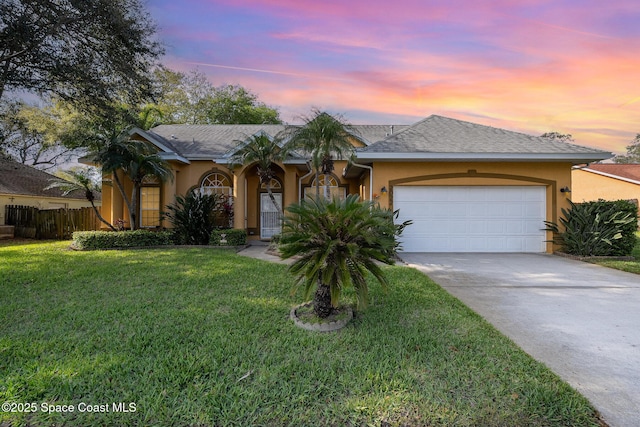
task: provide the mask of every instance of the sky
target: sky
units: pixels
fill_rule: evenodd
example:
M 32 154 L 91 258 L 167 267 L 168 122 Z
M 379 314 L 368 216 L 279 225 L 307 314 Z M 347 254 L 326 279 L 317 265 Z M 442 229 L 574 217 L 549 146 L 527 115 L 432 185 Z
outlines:
M 351 124 L 411 124 L 434 114 L 534 135 L 552 131 L 571 134 L 576 143 L 622 154 L 640 131 L 640 8 L 638 0 L 316 0 L 148 0 L 147 6 L 159 29 L 159 37 L 167 47 L 163 63 L 175 71 L 199 70 L 215 85 L 239 84 L 257 94 L 260 100 L 278 109 L 284 122 L 297 123 L 314 108 L 342 115 Z

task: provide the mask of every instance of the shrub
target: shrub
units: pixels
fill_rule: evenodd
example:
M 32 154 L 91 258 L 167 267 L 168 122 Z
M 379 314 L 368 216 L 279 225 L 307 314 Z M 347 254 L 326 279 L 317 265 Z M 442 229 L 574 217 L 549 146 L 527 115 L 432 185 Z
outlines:
M 245 230 L 235 229 L 216 229 L 212 231 L 210 240 L 208 244 L 215 246 L 241 246 L 246 244 L 247 239 L 247 235 Z M 221 242 L 223 233 L 225 237 L 226 242 Z
M 213 194 L 209 195 L 197 193 L 192 191 L 188 193 L 186 197 L 177 196 L 174 204 L 166 206 L 168 211 L 163 215 L 171 222 L 173 227 L 174 237 L 177 244 L 201 245 L 205 245 L 209 244 L 212 230 L 216 227 L 216 223 L 220 212 L 226 202 L 221 195 Z
M 172 234 L 170 231 L 135 230 L 135 231 L 118 232 L 106 231 L 82 231 L 73 233 L 73 247 L 83 250 L 140 247 L 151 246 L 173 245 Z
M 279 245 L 281 255 L 284 259 L 299 256 L 289 267 L 289 271 L 297 277 L 296 285 L 303 287 L 306 299 L 315 291 L 313 303 L 315 313 L 321 318 L 328 317 L 338 306 L 342 291 L 347 287 L 353 287 L 356 293 L 358 307 L 364 308 L 368 302 L 367 271 L 373 274 L 382 286 L 386 287 L 387 282 L 384 272 L 377 263 L 393 264 L 398 246 L 397 238 L 409 222 L 399 225 L 394 224 L 394 217 L 398 214 L 382 208 L 372 202 L 360 202 L 357 195 L 351 195 L 343 200 L 335 199 L 328 201 L 323 198 L 304 200 L 287 208 L 288 214 L 285 218 Z
M 564 228 L 561 232 L 558 223 L 544 221 L 548 230 L 553 231 L 555 235 L 553 242 L 560 245 L 564 251 L 572 255 L 585 256 L 622 256 L 630 254 L 635 244 L 635 231 L 637 227 L 637 208 L 632 203 L 623 201 L 611 202 L 600 200 L 599 201 L 576 204 L 570 201 L 571 207 L 569 211 L 562 209 L 564 217 L 559 220 Z

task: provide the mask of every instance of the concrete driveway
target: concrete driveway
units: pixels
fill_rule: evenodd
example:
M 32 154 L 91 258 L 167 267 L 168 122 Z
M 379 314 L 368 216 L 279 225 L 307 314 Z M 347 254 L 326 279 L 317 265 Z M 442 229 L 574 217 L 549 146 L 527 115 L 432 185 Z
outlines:
M 640 426 L 640 276 L 551 255 L 539 254 L 465 254 L 401 253 L 401 257 L 407 264 L 420 270 L 487 320 L 537 360 L 542 362 L 590 400 L 611 427 Z

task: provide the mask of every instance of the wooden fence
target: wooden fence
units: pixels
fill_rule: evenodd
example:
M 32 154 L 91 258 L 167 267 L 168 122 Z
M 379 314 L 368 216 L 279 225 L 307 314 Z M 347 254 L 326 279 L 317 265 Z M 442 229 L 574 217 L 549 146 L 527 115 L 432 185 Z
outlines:
M 15 226 L 15 237 L 42 239 L 69 239 L 74 231 L 80 231 L 95 230 L 99 229 L 99 221 L 92 207 L 76 209 L 65 209 L 41 210 L 35 207 L 25 206 L 7 205 L 5 208 L 5 224 Z

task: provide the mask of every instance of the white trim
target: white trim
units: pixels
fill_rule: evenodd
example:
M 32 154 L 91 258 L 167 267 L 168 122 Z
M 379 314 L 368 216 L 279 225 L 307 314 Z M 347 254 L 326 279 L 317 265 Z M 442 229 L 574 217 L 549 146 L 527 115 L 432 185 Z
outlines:
M 635 180 L 623 177 L 622 177 L 618 175 L 611 174 L 600 171 L 595 170 L 588 168 L 576 168 L 576 170 L 581 170 L 592 173 L 610 178 L 615 179 L 634 184 L 639 185 L 640 185 L 640 181 Z
M 171 150 L 165 145 L 145 131 L 137 127 L 134 127 L 128 131 L 129 136 L 136 134 L 156 146 L 156 147 L 163 152 L 159 154 L 162 159 L 167 161 L 172 160 L 181 162 L 186 164 L 190 164 L 189 160 L 175 152 Z
M 460 160 L 469 161 L 562 161 L 567 161 L 583 163 L 606 159 L 612 157 L 612 153 L 533 153 L 444 153 L 422 152 L 356 152 L 356 157 L 358 161 L 415 161 L 422 160 L 445 161 L 456 161 Z

